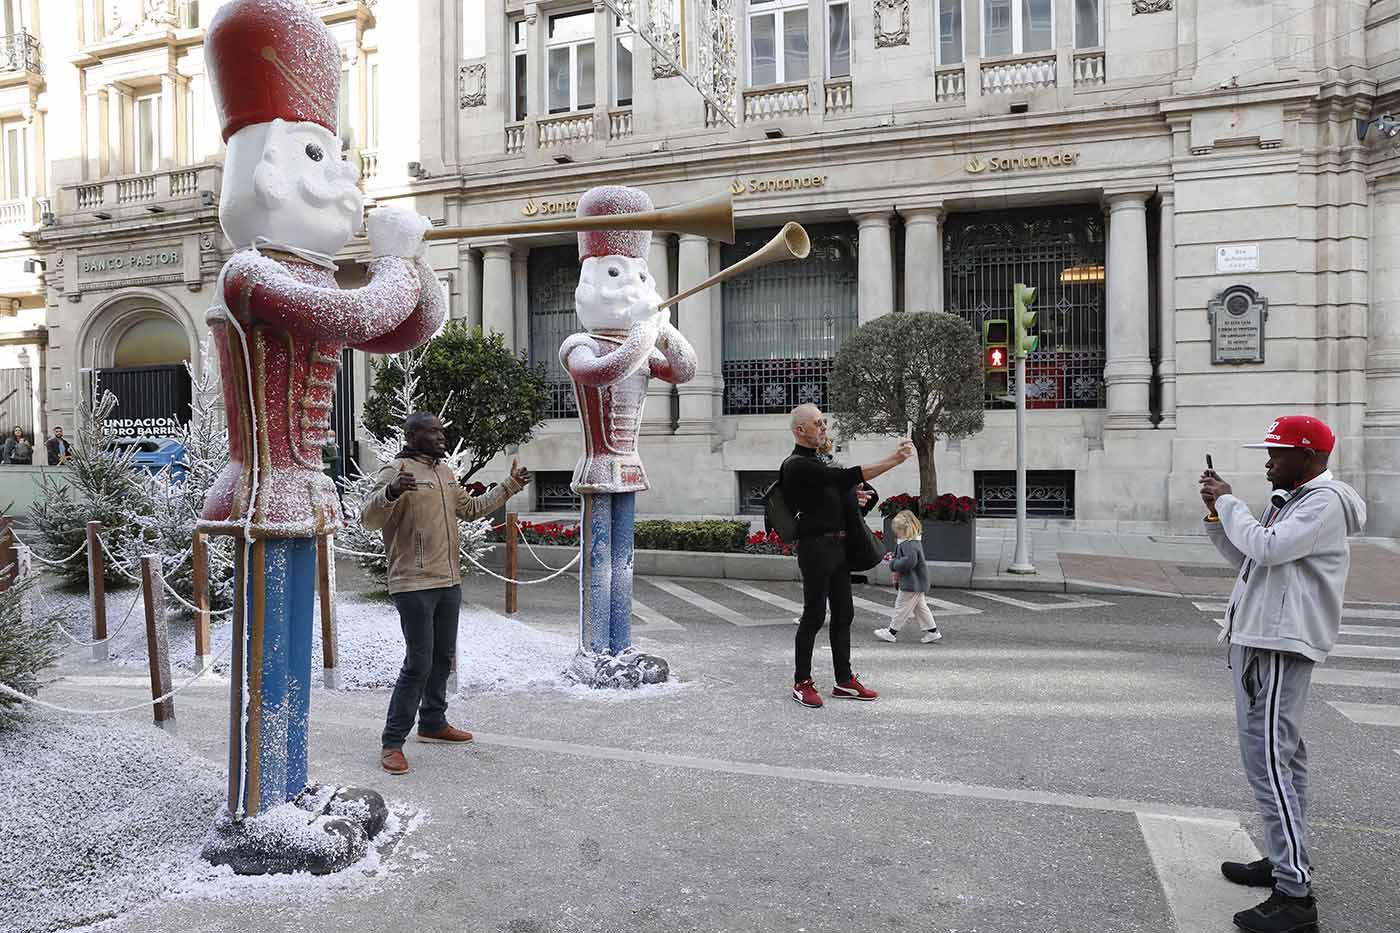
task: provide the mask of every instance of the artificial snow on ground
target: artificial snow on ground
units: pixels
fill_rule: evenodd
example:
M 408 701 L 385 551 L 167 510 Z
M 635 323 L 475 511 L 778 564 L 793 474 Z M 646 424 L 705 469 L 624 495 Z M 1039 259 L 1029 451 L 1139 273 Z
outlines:
M 461 610 L 458 633 L 457 680 L 459 693 L 551 688 L 579 697 L 607 701 L 646 697 L 682 688 L 674 678 L 666 684 L 648 685 L 629 690 L 596 690 L 573 683 L 563 675 L 578 646 L 575 639 L 558 633 L 543 631 L 480 606 L 467 604 Z M 405 648 L 396 607 L 390 602 L 342 592 L 336 600 L 340 688 L 356 690 L 392 689 L 403 661 Z M 148 664 L 143 608 L 139 602 L 139 590 L 121 590 L 107 593 L 111 660 L 116 664 L 146 669 Z M 170 614 L 168 641 L 175 686 L 199 670 L 195 662 L 193 620 Z M 48 591 L 42 598 L 45 607 L 61 616 L 63 626 L 81 641 L 91 641 L 86 595 Z M 214 620 L 211 635 L 215 674 L 228 675 L 232 629 L 227 614 Z M 318 613 L 313 629 L 313 683 L 320 683 L 321 636 Z M 138 601 L 129 618 L 125 617 L 133 599 Z M 72 650 L 86 652 L 90 649 L 70 645 Z
M 423 819 L 422 814 L 391 806 L 389 820 L 364 859 L 340 873 L 318 878 L 306 874 L 240 877 L 227 867 L 215 868 L 198 857 L 202 841 L 222 805 L 226 784 L 222 768 L 202 758 L 156 727 L 116 717 L 79 718 L 44 710 L 0 713 L 0 840 L 0 930 L 16 933 L 40 933 L 89 925 L 130 912 L 158 898 L 232 899 L 337 896 L 376 884 L 393 869 L 387 857 Z

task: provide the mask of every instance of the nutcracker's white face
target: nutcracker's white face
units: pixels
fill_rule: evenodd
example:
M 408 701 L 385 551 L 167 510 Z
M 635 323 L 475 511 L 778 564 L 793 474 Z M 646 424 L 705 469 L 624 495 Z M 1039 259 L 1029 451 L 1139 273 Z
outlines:
M 291 123 L 280 120 L 244 127 L 229 139 L 219 216 L 225 233 L 236 248 L 245 247 L 258 241 L 332 256 L 339 251 L 360 227 L 363 219 L 363 199 L 357 187 L 358 171 L 343 159 L 339 140 L 325 128 L 311 122 Z
M 575 297 L 578 317 L 588 331 L 624 331 L 655 313 L 661 300 L 644 259 L 622 256 L 604 256 L 586 258 L 582 264 L 580 278 Z

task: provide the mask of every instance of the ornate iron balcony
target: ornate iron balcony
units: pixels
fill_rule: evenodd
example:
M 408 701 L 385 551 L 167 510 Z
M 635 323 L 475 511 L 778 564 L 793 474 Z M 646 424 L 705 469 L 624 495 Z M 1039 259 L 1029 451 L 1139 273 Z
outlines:
M 41 46 L 37 38 L 25 32 L 17 32 L 0 37 L 0 72 L 27 71 L 37 75 L 43 75 Z

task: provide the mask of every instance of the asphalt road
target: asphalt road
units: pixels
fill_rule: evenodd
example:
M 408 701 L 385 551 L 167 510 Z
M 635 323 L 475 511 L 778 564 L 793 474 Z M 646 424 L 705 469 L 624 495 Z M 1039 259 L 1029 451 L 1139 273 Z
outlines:
M 549 690 L 486 694 L 453 702 L 451 719 L 479 734 L 473 748 L 408 745 L 413 772 L 392 779 L 376 767 L 385 694 L 315 691 L 311 773 L 370 787 L 426 812 L 427 820 L 387 856 L 385 875 L 366 889 L 281 894 L 235 905 L 190 899 L 160 902 L 111 926 L 121 931 L 394 929 L 550 933 L 562 931 L 859 931 L 1208 933 L 1233 929 L 1229 916 L 1268 893 L 1231 887 L 1217 876 L 1221 857 L 1253 858 L 1260 832 L 1238 759 L 1229 676 L 1217 636 L 1218 600 L 937 591 L 943 642 L 924 646 L 911 631 L 890 645 L 872 637 L 891 591 L 859 586 L 854 668 L 882 697 L 874 704 L 832 700 L 821 710 L 802 709 L 789 698 L 797 584 L 638 579 L 636 641 L 669 660 L 688 688 L 620 703 L 580 699 Z M 1350 606 L 1343 654 L 1318 670 L 1305 729 L 1311 764 L 1310 818 L 1322 928 L 1333 933 L 1383 933 L 1400 927 L 1400 606 Z M 223 760 L 223 694 L 192 691 L 181 698 L 181 737 L 215 761 Z M 541 627 L 572 632 L 577 583 L 565 578 L 522 591 L 522 620 Z M 474 579 L 466 598 L 499 608 L 497 585 Z M 824 636 L 813 668 L 824 693 L 832 683 Z

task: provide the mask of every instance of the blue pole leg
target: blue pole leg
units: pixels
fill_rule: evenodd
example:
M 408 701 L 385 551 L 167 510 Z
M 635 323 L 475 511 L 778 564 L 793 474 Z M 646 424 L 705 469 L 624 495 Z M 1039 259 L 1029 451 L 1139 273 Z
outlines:
M 248 787 L 256 780 L 258 792 L 256 811 L 261 812 L 285 802 L 287 777 L 288 691 L 288 574 L 289 540 L 271 539 L 259 543 L 263 549 L 261 593 L 256 576 L 250 582 L 250 605 L 255 616 L 249 647 L 249 671 L 258 671 L 259 679 L 256 690 L 250 690 L 250 701 L 257 716 L 255 741 L 254 723 L 250 722 L 248 742 L 257 754 L 256 773 L 249 775 Z
M 612 494 L 611 539 L 612 565 L 609 622 L 609 651 L 615 655 L 631 646 L 631 626 L 635 530 L 635 492 Z
M 611 534 L 612 495 L 604 493 L 583 493 L 583 538 L 582 547 L 583 563 L 580 574 L 580 645 L 584 649 L 598 654 L 607 650 L 609 641 L 612 567 Z
M 309 705 L 312 670 L 312 635 L 315 613 L 316 548 L 314 538 L 290 539 L 287 581 L 288 623 L 287 674 L 287 714 L 285 799 L 293 799 L 307 787 L 307 773 Z

